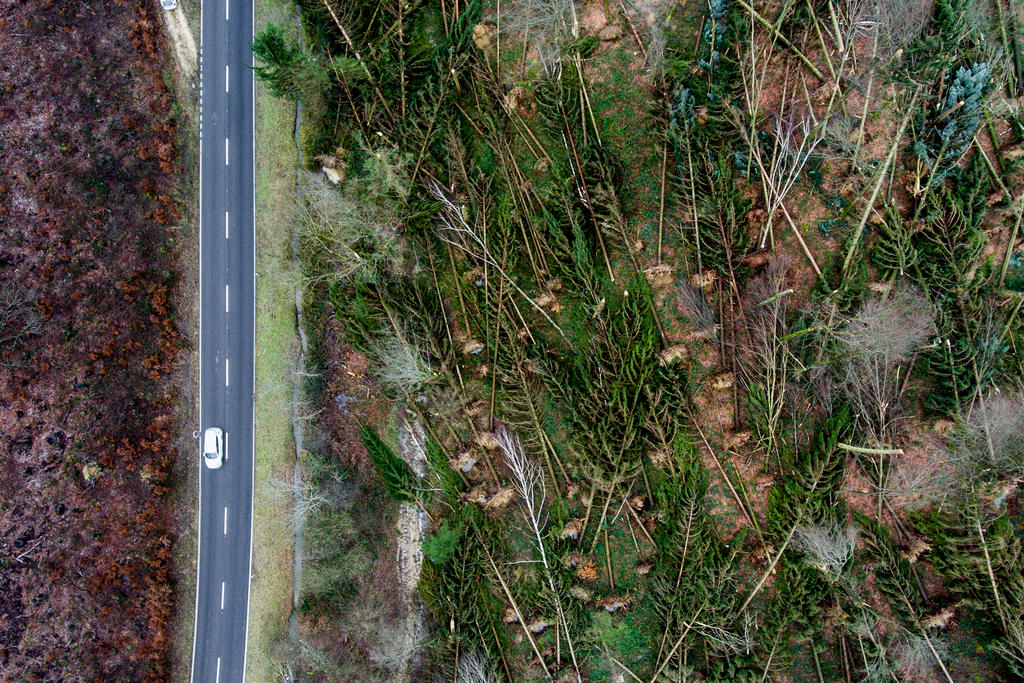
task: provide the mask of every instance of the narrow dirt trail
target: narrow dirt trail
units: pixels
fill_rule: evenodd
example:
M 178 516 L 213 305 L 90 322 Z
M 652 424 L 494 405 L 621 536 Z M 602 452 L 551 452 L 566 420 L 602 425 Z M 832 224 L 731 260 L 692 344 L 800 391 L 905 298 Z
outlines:
M 424 607 L 419 597 L 418 587 L 423 561 L 422 543 L 428 520 L 424 512 L 416 505 L 403 504 L 400 508 L 396 525 L 397 540 L 398 582 L 396 588 L 400 593 L 404 613 L 398 634 L 399 642 L 395 643 L 395 651 L 402 653 L 401 663 L 392 680 L 403 683 L 410 680 L 409 669 L 410 661 L 418 645 L 426 635 Z M 426 474 L 426 457 L 425 453 L 426 435 L 421 425 L 414 420 L 399 426 L 399 444 L 402 457 L 419 478 Z
M 199 56 L 197 45 L 182 8 L 174 10 L 161 12 L 167 31 L 172 43 L 176 60 L 182 73 L 183 78 L 188 81 L 196 74 Z

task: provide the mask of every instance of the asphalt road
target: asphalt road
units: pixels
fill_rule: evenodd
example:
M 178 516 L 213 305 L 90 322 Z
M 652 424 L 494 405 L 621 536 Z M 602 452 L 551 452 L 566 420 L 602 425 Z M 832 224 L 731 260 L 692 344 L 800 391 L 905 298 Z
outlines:
M 200 509 L 195 631 L 191 680 L 197 683 L 224 683 L 244 680 L 251 554 L 251 525 L 253 498 L 254 303 L 254 141 L 252 52 L 253 0 L 203 0 L 201 22 L 200 187 L 200 428 L 219 426 L 226 432 L 226 460 L 220 470 L 210 470 L 201 464 L 201 438 L 194 453 L 200 472 Z

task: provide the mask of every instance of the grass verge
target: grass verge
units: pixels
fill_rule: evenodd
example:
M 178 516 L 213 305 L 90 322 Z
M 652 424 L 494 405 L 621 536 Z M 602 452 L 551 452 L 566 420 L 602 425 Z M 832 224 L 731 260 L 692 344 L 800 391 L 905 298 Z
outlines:
M 286 637 L 291 609 L 293 537 L 287 501 L 273 492 L 272 481 L 290 478 L 294 465 L 294 444 L 291 430 L 289 405 L 297 345 L 290 259 L 291 252 L 289 226 L 294 187 L 295 152 L 292 138 L 295 110 L 293 104 L 271 97 L 258 82 L 256 86 L 256 321 L 255 488 L 252 567 L 253 571 L 250 593 L 247 668 L 247 680 L 257 682 L 275 680 L 275 650 Z M 255 7 L 257 31 L 271 21 L 287 25 L 286 10 L 273 0 L 257 0 Z

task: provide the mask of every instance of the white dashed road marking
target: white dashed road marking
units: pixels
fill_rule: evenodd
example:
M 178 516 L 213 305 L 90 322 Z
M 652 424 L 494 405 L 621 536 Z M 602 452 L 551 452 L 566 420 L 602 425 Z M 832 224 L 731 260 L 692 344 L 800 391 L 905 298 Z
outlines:
M 225 284 L 225 312 L 229 312 L 229 285 Z
M 229 139 L 225 137 L 225 165 L 229 165 Z
M 224 609 L 225 597 L 225 583 L 226 582 L 222 581 L 221 592 L 220 609 L 222 610 Z
M 224 507 L 224 513 L 223 534 L 226 535 L 227 533 L 228 507 Z
M 225 239 L 229 239 L 229 212 L 225 211 Z
M 229 65 L 225 65 L 225 92 L 230 92 L 229 87 L 230 80 L 229 77 Z
M 229 359 L 225 359 L 225 387 L 229 386 Z

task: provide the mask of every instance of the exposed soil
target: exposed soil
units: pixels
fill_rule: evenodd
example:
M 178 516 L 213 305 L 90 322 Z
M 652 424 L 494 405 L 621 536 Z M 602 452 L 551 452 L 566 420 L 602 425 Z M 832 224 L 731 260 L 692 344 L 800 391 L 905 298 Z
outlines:
M 185 13 L 179 7 L 177 11 L 163 12 L 164 24 L 173 47 L 176 60 L 183 76 L 186 80 L 195 75 L 199 56 L 196 42 L 187 21 Z
M 121 0 L 101 3 L 1 0 L 0 5 L 0 325 L 0 625 L 0 680 L 161 681 L 168 677 L 169 622 L 175 599 L 170 577 L 173 540 L 167 499 L 177 455 L 174 376 L 183 342 L 175 327 L 171 295 L 176 281 L 176 131 L 163 74 L 168 54 L 154 2 Z
M 424 609 L 418 593 L 418 587 L 423 561 L 422 543 L 427 524 L 426 514 L 415 505 L 404 504 L 400 507 L 396 529 L 398 552 L 397 556 L 398 584 L 402 608 L 402 618 L 394 648 L 400 662 L 395 680 L 409 681 L 409 661 L 418 644 L 426 635 Z M 402 456 L 418 476 L 424 476 L 426 468 L 426 458 L 424 447 L 427 437 L 421 426 L 416 421 L 402 426 L 398 432 Z

